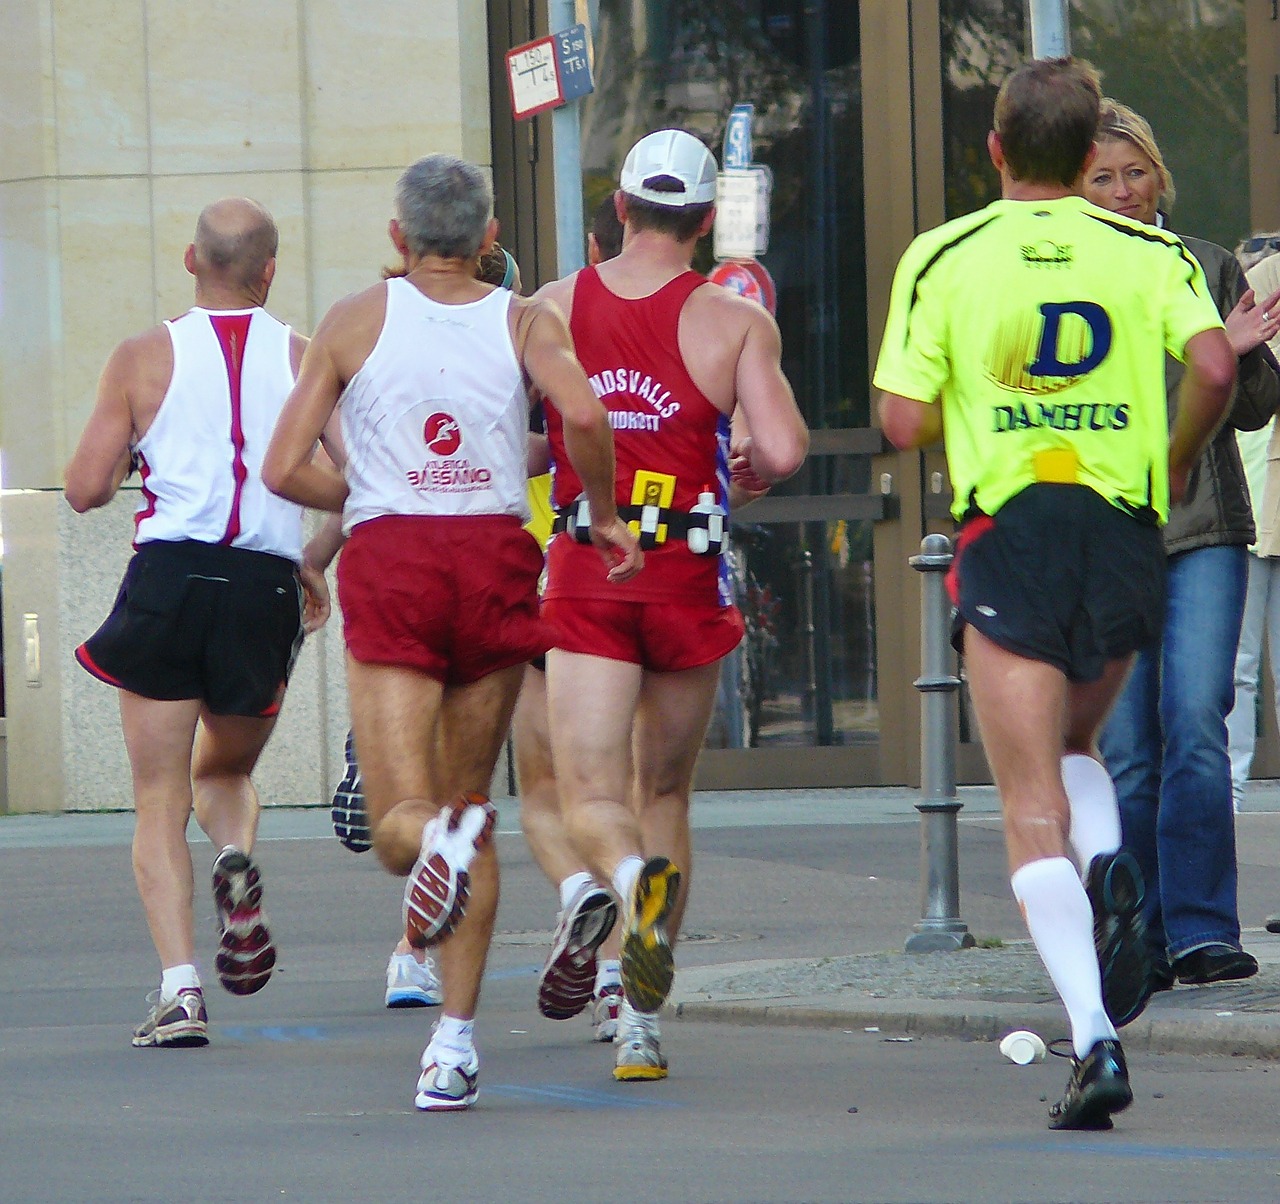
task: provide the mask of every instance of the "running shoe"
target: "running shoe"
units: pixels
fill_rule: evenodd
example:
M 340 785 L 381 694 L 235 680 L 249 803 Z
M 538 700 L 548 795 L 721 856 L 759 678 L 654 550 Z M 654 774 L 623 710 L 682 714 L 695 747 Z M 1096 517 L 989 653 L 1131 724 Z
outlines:
M 609 1043 L 615 1042 L 619 1029 L 619 1015 L 623 994 L 621 984 L 603 987 L 594 997 L 592 1018 L 593 1038 L 596 1042 Z
M 474 791 L 462 795 L 454 805 L 446 807 L 424 826 L 420 856 L 413 866 L 405 887 L 403 911 L 406 936 L 412 946 L 422 948 L 436 944 L 454 930 L 462 919 L 469 892 L 468 868 L 477 850 L 491 839 L 497 811 L 487 797 Z
M 594 883 L 584 883 L 559 915 L 550 954 L 539 976 L 537 997 L 539 1013 L 551 1019 L 569 1019 L 581 1013 L 591 1000 L 597 971 L 597 951 L 612 929 L 617 917 L 617 906 L 611 892 Z
M 1247 952 L 1225 943 L 1214 943 L 1194 950 L 1177 958 L 1170 969 L 1183 984 L 1195 985 L 1245 979 L 1254 976 L 1259 970 L 1257 959 Z
M 668 1064 L 660 1049 L 660 1034 L 657 1016 L 640 1013 L 628 1006 L 624 1006 L 620 1022 L 621 1030 L 617 1038 L 614 1077 L 618 1081 L 650 1081 L 667 1078 Z
M 207 1015 L 201 988 L 181 988 L 173 998 L 163 999 L 159 990 L 151 992 L 146 999 L 151 1006 L 147 1017 L 133 1032 L 132 1045 L 136 1047 L 195 1047 L 208 1045 Z
M 1139 1016 L 1146 1006 L 1154 990 L 1152 955 L 1141 910 L 1145 895 L 1143 875 L 1134 857 L 1122 848 L 1114 853 L 1099 854 L 1090 861 L 1084 884 L 1094 915 L 1094 940 L 1100 968 L 1103 1003 L 1108 1016 L 1116 1027 L 1127 1025 Z
M 649 860 L 640 872 L 627 913 L 621 947 L 621 973 L 624 993 L 628 1002 L 639 1012 L 658 1013 L 669 993 L 674 979 L 674 960 L 665 924 L 675 903 L 681 875 L 667 858 L 656 857 Z
M 428 957 L 421 963 L 411 954 L 392 953 L 386 972 L 385 1007 L 394 1009 L 439 1006 L 442 1001 L 441 983 L 435 972 L 432 960 Z
M 353 733 L 349 730 L 344 747 L 345 773 L 332 798 L 331 815 L 335 835 L 344 846 L 356 853 L 367 851 L 372 845 L 371 829 L 362 787 L 362 777 L 356 754 Z
M 418 1081 L 415 1105 L 419 1110 L 455 1111 L 468 1109 L 475 1103 L 478 1096 L 478 1058 L 473 1048 L 465 1061 L 460 1065 L 440 1064 L 430 1045 L 424 1050 L 421 1061 L 422 1072 Z
M 1049 1109 L 1049 1128 L 1057 1130 L 1107 1130 L 1113 1127 L 1111 1116 L 1129 1106 L 1133 1098 L 1124 1055 L 1118 1040 L 1109 1039 L 1096 1042 L 1083 1060 L 1072 1055 L 1073 1069 L 1064 1097 Z
M 212 885 L 220 929 L 220 945 L 215 964 L 221 983 L 227 991 L 240 995 L 253 994 L 266 985 L 276 961 L 276 950 L 268 929 L 265 913 L 261 909 L 262 888 L 259 870 L 249 855 L 233 846 L 226 846 L 213 864 Z

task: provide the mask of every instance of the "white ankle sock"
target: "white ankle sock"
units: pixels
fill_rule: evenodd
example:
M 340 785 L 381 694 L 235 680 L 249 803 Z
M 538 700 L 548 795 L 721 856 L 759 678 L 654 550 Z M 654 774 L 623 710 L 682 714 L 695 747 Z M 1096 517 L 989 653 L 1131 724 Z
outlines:
M 1011 884 L 1024 915 L 1031 937 L 1070 1017 L 1074 1049 L 1078 1057 L 1084 1057 L 1098 1040 L 1116 1038 L 1116 1032 L 1104 1010 L 1101 993 L 1101 981 L 1093 935 L 1093 913 L 1077 872 L 1067 857 L 1039 859 L 1023 866 L 1012 875 Z
M 625 909 L 630 906 L 636 883 L 644 866 L 644 861 L 640 856 L 632 855 L 624 858 L 615 868 L 612 875 L 612 884 Z
M 193 964 L 184 964 L 163 969 L 160 987 L 161 997 L 165 999 L 174 999 L 181 989 L 199 988 L 201 984 L 196 968 Z
M 1070 842 L 1077 858 L 1081 875 L 1085 872 L 1093 858 L 1102 853 L 1114 853 L 1121 845 L 1121 829 L 1116 792 L 1112 779 L 1104 766 L 1092 757 L 1081 754 L 1070 754 L 1063 757 L 1061 763 L 1062 782 L 1070 805 Z
M 559 885 L 560 897 L 560 904 L 562 909 L 567 908 L 574 896 L 583 886 L 590 885 L 593 880 L 592 875 L 585 871 L 579 871 L 567 877 Z
M 597 966 L 597 972 L 594 990 L 595 995 L 599 995 L 605 987 L 621 987 L 620 961 L 615 959 L 599 959 Z
M 429 1048 L 433 1055 L 444 1054 L 443 1058 L 436 1058 L 439 1065 L 458 1065 L 465 1062 L 474 1049 L 474 1019 L 463 1020 L 447 1015 L 442 1015 L 435 1025 Z

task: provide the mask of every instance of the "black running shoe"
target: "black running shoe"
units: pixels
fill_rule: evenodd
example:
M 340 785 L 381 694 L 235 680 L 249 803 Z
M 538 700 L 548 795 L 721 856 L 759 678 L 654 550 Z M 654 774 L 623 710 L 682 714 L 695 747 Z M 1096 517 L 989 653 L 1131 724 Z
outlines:
M 1094 938 L 1101 977 L 1103 1003 L 1108 1016 L 1116 1027 L 1127 1025 L 1139 1016 L 1146 1006 L 1154 989 L 1151 949 L 1147 940 L 1145 921 L 1141 913 L 1145 892 L 1142 872 L 1132 855 L 1122 849 L 1114 853 L 1098 854 L 1090 863 L 1083 883 L 1094 915 Z
M 1048 1125 L 1052 1130 L 1110 1130 L 1113 1126 L 1111 1116 L 1129 1106 L 1133 1098 L 1124 1055 L 1118 1040 L 1109 1039 L 1096 1042 L 1083 1060 L 1073 1056 L 1073 1070 L 1064 1097 L 1050 1108 Z
M 357 759 L 353 734 L 349 731 L 344 747 L 345 775 L 333 795 L 331 813 L 335 833 L 340 842 L 353 852 L 360 853 L 368 850 L 371 846 L 371 830 L 362 785 L 361 773 Z

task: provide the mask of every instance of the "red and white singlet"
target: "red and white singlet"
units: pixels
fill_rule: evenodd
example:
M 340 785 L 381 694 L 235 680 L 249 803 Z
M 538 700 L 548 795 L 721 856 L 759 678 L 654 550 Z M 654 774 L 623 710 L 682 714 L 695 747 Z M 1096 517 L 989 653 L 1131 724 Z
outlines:
M 526 440 L 529 406 L 508 323 L 513 293 L 499 288 L 477 302 L 449 306 L 432 301 L 405 279 L 387 280 L 386 311 L 382 331 L 368 358 L 348 384 L 340 400 L 342 429 L 348 457 L 346 475 L 349 491 L 342 522 L 346 533 L 359 523 L 384 515 L 437 516 L 509 515 L 528 520 Z
M 152 424 L 133 449 L 140 467 L 142 500 L 135 515 L 135 546 L 154 541 L 194 541 L 266 552 L 300 563 L 302 552 L 302 508 L 267 491 L 261 480 L 261 459 L 294 380 L 290 357 L 290 328 L 257 307 L 239 310 L 209 310 L 197 307 L 166 323 L 175 359 L 170 383 Z
M 616 503 L 621 506 L 653 504 L 677 512 L 689 513 L 702 491 L 709 491 L 727 513 L 730 418 L 714 407 L 693 382 L 678 351 L 679 315 L 689 296 L 707 280 L 693 271 L 685 272 L 646 298 L 620 299 L 604 285 L 594 267 L 580 270 L 575 282 L 570 327 L 577 356 L 608 413 L 616 448 Z M 645 554 L 645 569 L 625 584 L 608 583 L 604 561 L 595 549 L 562 532 L 549 544 L 546 597 L 592 597 L 628 601 L 677 601 L 694 604 L 729 605 L 732 600 L 725 556 L 692 554 L 683 538 L 670 538 Z M 546 413 L 553 465 L 553 501 L 557 509 L 570 505 L 582 491 L 581 483 L 565 455 L 563 423 L 552 402 Z

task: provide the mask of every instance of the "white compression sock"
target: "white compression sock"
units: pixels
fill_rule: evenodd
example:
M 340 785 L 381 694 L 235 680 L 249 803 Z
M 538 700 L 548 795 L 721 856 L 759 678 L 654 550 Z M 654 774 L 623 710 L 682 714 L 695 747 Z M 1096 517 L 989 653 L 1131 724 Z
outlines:
M 1102 1002 L 1100 973 L 1093 937 L 1093 913 L 1077 872 L 1067 857 L 1038 859 L 1023 866 L 1012 875 L 1011 884 L 1039 954 L 1068 1012 L 1076 1055 L 1083 1058 L 1098 1040 L 1116 1038 L 1116 1032 L 1107 1016 Z
M 163 969 L 160 987 L 161 997 L 166 1000 L 176 998 L 179 990 L 191 988 L 199 988 L 201 984 L 196 968 L 193 964 L 184 964 Z
M 643 858 L 632 854 L 620 861 L 613 871 L 612 884 L 617 895 L 622 902 L 624 910 L 630 906 L 636 883 L 644 866 Z
M 1121 845 L 1121 829 L 1116 792 L 1112 779 L 1104 766 L 1092 757 L 1081 754 L 1070 754 L 1063 757 L 1061 763 L 1062 782 L 1070 804 L 1070 841 L 1077 858 L 1081 875 L 1085 872 L 1093 858 L 1102 853 L 1114 853 Z
M 567 908 L 574 896 L 583 886 L 590 885 L 593 880 L 591 873 L 580 871 L 569 876 L 562 881 L 559 887 L 561 909 Z

